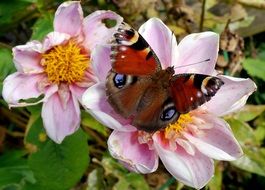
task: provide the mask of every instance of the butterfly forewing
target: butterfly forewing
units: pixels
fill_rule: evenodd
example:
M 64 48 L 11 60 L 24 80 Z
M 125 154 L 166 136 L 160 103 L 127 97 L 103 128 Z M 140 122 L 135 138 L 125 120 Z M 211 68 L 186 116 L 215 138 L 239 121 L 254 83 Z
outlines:
M 117 31 L 114 35 L 114 40 L 113 40 L 111 57 L 113 70 L 118 73 L 141 76 L 142 75 L 150 75 L 161 69 L 160 63 L 157 57 L 152 50 L 149 45 L 139 33 L 133 29 L 129 25 L 122 23 Z
M 180 75 L 175 75 L 173 78 L 170 82 L 173 99 L 174 100 L 177 111 L 181 113 L 187 113 L 190 111 L 195 109 L 199 106 L 210 100 L 216 93 L 224 83 L 220 78 L 214 77 L 206 75 L 198 74 L 178 74 Z

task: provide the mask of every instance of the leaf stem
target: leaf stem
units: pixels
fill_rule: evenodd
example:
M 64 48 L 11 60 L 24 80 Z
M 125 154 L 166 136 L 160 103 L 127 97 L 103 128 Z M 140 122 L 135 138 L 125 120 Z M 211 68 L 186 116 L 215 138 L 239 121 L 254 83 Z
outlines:
M 1 42 L 0 43 L 0 48 L 12 49 L 13 47 L 5 43 Z
M 107 148 L 107 144 L 106 146 L 105 140 L 104 140 L 94 131 L 87 127 L 83 127 L 84 130 L 88 133 L 97 141 L 99 145 L 106 149 Z

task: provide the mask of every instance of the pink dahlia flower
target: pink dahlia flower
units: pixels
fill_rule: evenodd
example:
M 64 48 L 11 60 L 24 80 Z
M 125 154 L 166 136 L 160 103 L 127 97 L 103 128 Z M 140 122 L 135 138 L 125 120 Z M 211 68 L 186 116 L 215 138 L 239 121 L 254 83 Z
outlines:
M 239 109 L 245 104 L 248 97 L 256 88 L 255 83 L 249 79 L 237 78 L 219 75 L 217 77 L 221 78 L 224 84 L 212 99 L 197 109 L 185 114 L 181 115 L 177 122 L 171 124 L 164 129 L 151 134 L 137 129 L 131 125 L 131 121 L 123 118 L 115 112 L 108 102 L 105 92 L 105 82 L 108 71 L 111 69 L 110 58 L 110 47 L 97 47 L 92 55 L 92 65 L 99 82 L 89 88 L 84 94 L 82 100 L 88 112 L 92 115 L 99 121 L 113 130 L 108 140 L 108 145 L 111 155 L 125 165 L 129 170 L 141 173 L 149 173 L 155 171 L 158 166 L 159 157 L 166 168 L 176 179 L 189 186 L 196 188 L 202 188 L 212 178 L 214 171 L 213 159 L 230 161 L 239 158 L 243 153 L 229 126 L 224 120 L 219 117 Z M 198 73 L 210 75 L 217 75 L 214 69 L 217 57 L 219 37 L 216 33 L 210 32 L 206 32 L 188 35 L 177 45 L 175 37 L 169 29 L 158 19 L 151 19 L 139 28 L 139 32 L 151 46 L 161 62 L 163 69 L 173 65 L 176 73 Z M 210 62 L 199 62 L 210 59 Z
M 35 41 L 31 41 L 24 45 L 20 45 L 13 48 L 13 58 L 17 72 L 10 75 L 5 79 L 3 89 L 3 97 L 10 107 L 15 107 L 33 105 L 43 102 L 42 111 L 41 115 L 43 119 L 44 126 L 49 137 L 57 143 L 61 143 L 65 136 L 72 134 L 78 129 L 80 121 L 80 112 L 79 103 L 84 92 L 87 88 L 97 81 L 92 72 L 90 64 L 91 53 L 96 44 L 106 43 L 115 31 L 116 27 L 109 28 L 103 23 L 104 19 L 111 19 L 116 20 L 117 25 L 122 22 L 122 18 L 113 12 L 109 11 L 97 11 L 84 18 L 82 10 L 79 1 L 69 1 L 60 5 L 55 14 L 54 23 L 54 31 L 47 35 L 43 42 Z M 23 100 L 31 98 L 37 98 L 44 95 L 42 99 L 34 103 L 29 103 Z

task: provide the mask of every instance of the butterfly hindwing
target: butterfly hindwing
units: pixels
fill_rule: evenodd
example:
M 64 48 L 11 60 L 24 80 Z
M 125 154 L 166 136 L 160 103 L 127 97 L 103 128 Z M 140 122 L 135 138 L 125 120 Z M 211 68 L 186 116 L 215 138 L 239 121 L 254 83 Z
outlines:
M 168 92 L 161 86 L 157 86 L 156 84 L 152 83 L 142 96 L 141 101 L 140 101 L 138 106 L 137 113 L 133 121 L 133 125 L 137 127 L 138 129 L 143 130 L 149 132 L 154 132 L 160 129 L 164 128 L 169 124 L 174 122 L 178 119 L 179 115 L 179 114 L 174 105 L 174 103 Z
M 179 74 L 174 76 L 170 83 L 171 87 L 172 96 L 175 103 L 176 109 L 181 113 L 187 113 L 192 110 L 196 109 L 199 106 L 210 100 L 216 93 L 224 83 L 222 80 L 216 77 L 206 75 L 198 74 Z
M 152 80 L 148 77 L 140 77 L 129 75 L 115 73 L 112 69 L 107 76 L 106 85 L 106 91 L 107 97 L 109 102 L 117 113 L 121 114 L 123 117 L 127 118 L 131 115 L 135 113 L 140 102 L 141 98 L 150 84 Z
M 144 75 L 150 75 L 154 73 L 158 70 L 161 70 L 161 66 L 159 61 L 157 57 L 149 45 L 141 35 L 135 30 L 125 23 L 122 23 L 114 35 L 114 39 L 112 43 L 112 50 L 111 54 L 112 68 L 115 72 L 120 73 L 139 76 Z

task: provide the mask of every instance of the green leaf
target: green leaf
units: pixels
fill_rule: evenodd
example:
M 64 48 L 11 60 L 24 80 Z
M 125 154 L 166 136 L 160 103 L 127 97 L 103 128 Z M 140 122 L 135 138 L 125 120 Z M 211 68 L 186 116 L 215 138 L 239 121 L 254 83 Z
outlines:
M 222 164 L 221 162 L 217 162 L 215 165 L 215 173 L 213 177 L 209 183 L 206 185 L 208 186 L 210 190 L 222 190 L 222 176 L 223 166 L 220 164 Z
M 96 120 L 90 115 L 87 112 L 83 111 L 82 110 L 81 115 L 82 120 L 81 122 L 83 126 L 88 127 L 98 132 L 106 137 L 108 133 L 107 132 L 107 128 Z
M 144 175 L 142 175 L 135 173 L 128 173 L 125 177 L 126 181 L 131 185 L 129 186 L 134 188 L 132 189 L 139 190 L 149 190 L 149 187 L 143 176 Z
M 260 59 L 256 59 L 248 58 L 244 60 L 243 64 L 243 68 L 247 71 L 249 75 L 261 78 L 263 80 L 265 80 L 265 61 Z
M 230 125 L 236 138 L 240 143 L 242 145 L 246 145 L 258 146 L 260 143 L 256 138 L 254 134 L 254 130 L 246 123 L 242 121 L 238 120 L 234 118 L 228 118 L 230 119 L 226 119 L 226 120 Z
M 36 10 L 31 8 L 32 4 L 32 3 L 24 1 L 18 0 L 11 0 L 13 1 L 7 0 L 1 0 L 0 3 L 0 34 L 4 34 L 5 32 L 9 30 L 16 25 L 23 19 L 34 12 Z
M 182 190 L 185 186 L 183 183 L 179 182 L 177 182 L 177 185 L 176 190 Z
M 0 155 L 0 177 L 0 189 L 13 187 L 16 188 L 21 188 L 24 184 L 25 182 L 34 183 L 35 183 L 35 179 L 33 175 L 33 173 L 30 169 L 27 163 L 27 161 L 24 157 L 26 154 L 26 152 L 22 150 L 15 150 L 4 153 L 1 157 Z
M 126 169 L 119 163 L 115 160 L 109 156 L 104 156 L 101 162 L 102 165 L 105 170 L 105 174 L 115 176 L 118 180 L 118 182 L 114 185 L 113 189 L 119 190 L 126 189 L 145 190 L 149 190 L 149 187 L 143 176 L 140 174 L 135 173 L 131 173 Z
M 33 34 L 32 32 L 31 40 L 37 40 L 41 41 L 49 32 L 53 31 L 53 14 L 47 12 L 47 13 L 42 15 L 42 17 L 38 18 L 38 19 L 34 25 L 32 29 L 33 29 Z
M 21 188 L 17 190 L 48 190 L 46 189 L 45 188 L 41 186 L 36 183 L 35 184 L 27 183 Z
M 11 150 L 13 151 L 6 152 L 2 155 L 0 157 L 0 161 L 1 165 L 0 166 L 7 165 L 14 163 L 15 164 L 14 162 L 17 160 L 18 160 L 27 154 L 26 153 L 26 152 L 22 150 Z
M 126 179 L 122 178 L 120 178 L 118 182 L 113 186 L 113 190 L 123 190 L 128 189 L 129 185 L 128 181 Z
M 0 79 L 0 96 L 1 96 L 3 84 L 4 79 L 10 74 L 14 72 L 15 70 L 15 68 L 12 59 L 12 51 L 9 49 L 4 48 L 0 48 L 0 58 L 1 56 L 0 65 L 0 74 L 1 72 Z
M 104 158 L 103 156 L 102 162 L 101 160 L 102 165 L 105 170 L 106 175 L 111 174 L 115 175 L 114 176 L 118 178 L 123 176 L 129 171 L 126 169 L 120 164 L 115 160 L 109 156 L 105 156 Z
M 12 53 L 11 49 L 4 48 L 0 48 L 0 55 L 1 59 L 0 64 L 0 73 L 1 71 L 0 79 L 1 83 L 6 77 L 6 76 L 15 71 L 15 69 L 12 59 Z
M 265 108 L 265 105 L 247 105 L 237 113 L 233 116 L 237 119 L 241 121 L 250 121 L 254 119 L 258 116 L 263 112 L 264 112 Z
M 265 60 L 265 43 L 264 42 L 260 44 L 258 48 L 259 50 L 258 55 L 257 55 L 259 59 L 264 60 Z
M 258 125 L 254 132 L 254 134 L 257 140 L 261 142 L 265 139 L 265 123 L 260 124 L 262 125 Z
M 230 124 L 232 128 L 236 138 L 240 143 L 242 147 L 244 154 L 242 157 L 237 160 L 232 162 L 233 165 L 239 168 L 247 171 L 253 173 L 260 175 L 265 176 L 265 148 L 261 148 L 259 147 L 262 142 L 262 139 L 257 137 L 256 131 L 251 128 L 248 124 L 242 121 L 233 118 L 229 118 L 230 119 L 227 119 L 228 123 Z
M 41 117 L 31 119 L 33 120 L 30 128 L 27 134 L 26 141 L 33 146 L 35 146 L 35 152 L 29 158 L 29 165 L 34 173 L 39 189 L 60 190 L 64 190 L 72 188 L 80 179 L 84 173 L 87 167 L 89 162 L 88 151 L 87 139 L 85 133 L 81 130 L 79 130 L 72 135 L 65 138 L 62 144 L 55 144 L 52 140 L 45 138 L 43 131 L 42 122 Z
M 40 116 L 41 106 L 39 105 L 35 105 L 37 106 L 30 106 L 27 108 L 31 113 L 28 123 L 26 127 L 25 142 L 26 146 L 30 152 L 34 152 L 37 151 L 38 147 L 41 146 L 44 140 L 40 140 L 40 137 L 46 135 L 44 128 L 43 127 L 42 128 L 43 124 L 42 120 Z
M 31 3 L 36 3 L 40 0 L 19 0 L 21 1 Z
M 38 105 L 29 106 L 25 108 L 31 113 L 31 116 L 35 118 L 35 120 L 39 117 L 40 117 L 41 112 L 42 108 L 42 105 L 40 104 L 36 104 Z
M 244 155 L 243 156 L 235 161 L 232 162 L 233 165 L 239 168 L 247 171 L 253 173 L 260 175 L 265 176 L 265 148 L 255 148 L 243 146 Z

